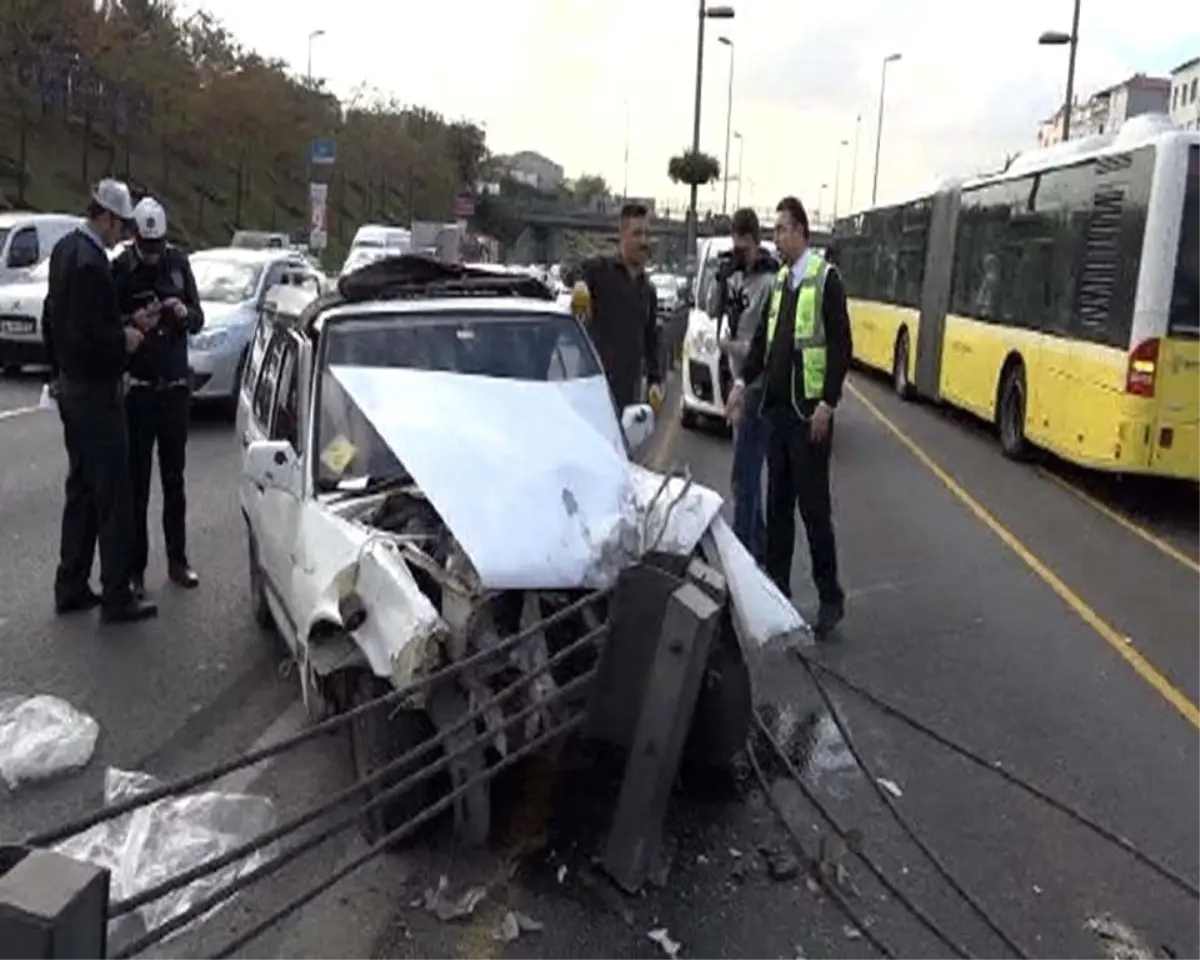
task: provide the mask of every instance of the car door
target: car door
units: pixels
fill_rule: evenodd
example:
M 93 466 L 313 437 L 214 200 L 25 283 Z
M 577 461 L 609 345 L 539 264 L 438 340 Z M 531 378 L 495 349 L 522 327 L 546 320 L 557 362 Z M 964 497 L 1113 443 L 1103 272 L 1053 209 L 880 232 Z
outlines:
M 294 625 L 296 616 L 294 607 L 296 552 L 303 484 L 299 482 L 301 461 L 300 416 L 299 338 L 294 334 L 281 332 L 278 341 L 278 373 L 267 426 L 268 440 L 288 442 L 295 457 L 297 482 L 292 489 L 266 488 L 260 492 L 260 523 L 263 534 L 258 538 L 260 563 L 268 582 L 273 588 L 290 624 Z
M 250 412 L 240 438 L 244 450 L 253 442 L 269 439 L 271 419 L 273 412 L 286 339 L 286 332 L 276 328 L 271 334 L 252 395 Z M 244 513 L 250 526 L 250 530 L 261 553 L 265 535 L 262 515 L 263 493 L 255 483 L 243 475 L 240 481 L 240 497 Z
M 254 418 L 253 406 L 256 387 L 275 325 L 273 313 L 262 309 L 259 313 L 246 362 L 243 369 L 242 382 L 239 389 L 238 407 L 235 428 L 244 448 L 250 441 L 247 432 Z M 260 435 L 254 439 L 263 439 Z

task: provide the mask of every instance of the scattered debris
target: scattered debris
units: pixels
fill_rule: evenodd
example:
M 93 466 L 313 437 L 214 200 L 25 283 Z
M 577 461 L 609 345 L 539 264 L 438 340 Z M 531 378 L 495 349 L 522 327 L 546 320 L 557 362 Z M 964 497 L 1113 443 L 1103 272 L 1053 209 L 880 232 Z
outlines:
M 1150 960 L 1155 957 L 1155 953 L 1141 936 L 1128 925 L 1109 914 L 1101 914 L 1090 918 L 1085 922 L 1085 928 L 1094 933 L 1100 938 L 1106 956 L 1111 960 Z
M 543 924 L 525 914 L 515 911 L 508 911 L 500 923 L 492 932 L 493 939 L 503 943 L 510 943 L 518 939 L 522 933 L 531 932 L 541 932 L 544 928 Z
M 769 857 L 767 863 L 768 873 L 772 880 L 783 882 L 792 880 L 799 874 L 800 864 L 795 856 L 787 852 L 780 852 Z
M 852 940 L 858 940 L 863 936 L 862 931 L 856 927 L 851 925 L 845 925 L 843 928 L 843 932 L 847 939 Z
M 728 851 L 731 856 L 736 859 L 743 856 L 742 852 L 736 848 L 730 847 Z
M 487 889 L 483 887 L 470 887 L 456 899 L 448 899 L 449 880 L 443 874 L 439 879 L 437 890 L 426 889 L 424 900 L 425 909 L 437 916 L 439 920 L 446 922 L 464 918 L 470 916 L 487 895 Z
M 566 877 L 568 872 L 568 869 L 566 865 L 560 865 L 557 871 L 557 882 L 560 884 L 564 883 Z
M 679 951 L 682 947 L 682 943 L 672 940 L 666 928 L 658 928 L 648 932 L 647 937 L 656 943 L 671 960 L 677 960 Z
M 821 837 L 818 859 L 816 867 L 823 878 L 848 893 L 857 895 L 858 891 L 854 884 L 844 863 L 844 859 L 849 846 L 840 836 L 826 834 Z M 861 845 L 861 835 L 848 833 L 848 837 L 857 845 Z
M 1043 891 L 1041 887 L 1037 884 L 1033 884 L 1032 887 L 1033 892 L 1037 895 L 1040 895 Z
M 805 885 L 807 890 L 814 895 L 821 895 L 821 888 L 817 880 L 810 876 L 805 877 Z
M 794 960 L 807 960 L 806 955 L 801 944 L 794 944 L 793 948 L 794 950 Z
M 896 798 L 901 798 L 903 795 L 901 788 L 892 780 L 880 777 L 876 779 L 877 784 L 889 793 Z
M 703 854 L 698 854 L 696 860 L 697 864 L 706 865 L 710 862 L 708 857 Z
M 50 695 L 37 695 L 29 697 L 8 697 L 0 699 L 0 776 L 11 790 L 23 782 L 46 778 L 59 773 L 84 767 L 91 758 L 99 735 L 99 725 L 93 718 L 79 711 L 64 700 Z

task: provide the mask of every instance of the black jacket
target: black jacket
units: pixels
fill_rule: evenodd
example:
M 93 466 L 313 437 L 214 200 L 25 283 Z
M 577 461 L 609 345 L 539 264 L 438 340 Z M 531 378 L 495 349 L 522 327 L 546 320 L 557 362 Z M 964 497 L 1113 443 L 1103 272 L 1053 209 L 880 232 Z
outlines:
M 43 308 L 43 340 L 52 367 L 69 380 L 100 383 L 115 382 L 124 374 L 126 360 L 125 337 L 114 283 L 107 254 L 96 241 L 80 230 L 73 230 L 59 240 L 51 252 L 47 300 Z
M 168 383 L 188 379 L 188 336 L 202 330 L 204 319 L 194 279 L 187 256 L 176 248 L 168 246 L 155 264 L 146 264 L 131 245 L 114 260 L 112 267 L 121 317 L 128 323 L 133 313 L 148 304 L 178 297 L 187 307 L 187 316 L 182 320 L 165 310 L 161 313 L 158 326 L 146 334 L 144 342 L 129 358 L 128 371 L 135 380 Z
M 657 293 L 646 275 L 632 276 L 617 256 L 602 256 L 585 261 L 581 267 L 582 278 L 590 291 L 594 309 L 588 332 L 597 348 L 618 407 L 638 402 L 638 385 L 644 370 L 649 385 L 660 383 L 657 319 Z
M 794 294 L 785 293 L 773 342 L 768 345 L 766 317 L 770 307 L 770 297 L 765 303 L 741 373 L 742 380 L 749 385 L 762 378 L 763 408 L 790 404 L 793 383 L 802 384 L 802 356 L 794 347 L 794 307 Z M 845 289 L 837 268 L 831 265 L 825 283 L 822 300 L 822 310 L 826 342 L 826 373 L 822 401 L 835 408 L 841 398 L 843 385 L 852 359 L 852 341 Z M 796 390 L 796 396 L 800 411 L 805 417 L 811 413 L 819 401 L 805 399 L 801 390 Z

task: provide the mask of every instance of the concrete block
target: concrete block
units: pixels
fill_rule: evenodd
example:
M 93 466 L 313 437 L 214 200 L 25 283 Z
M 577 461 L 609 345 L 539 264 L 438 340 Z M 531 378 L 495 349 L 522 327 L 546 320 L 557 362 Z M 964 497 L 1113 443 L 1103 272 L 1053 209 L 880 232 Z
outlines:
M 0 958 L 34 958 L 38 960 L 65 958 L 102 958 L 106 956 L 106 933 L 110 878 L 107 870 L 45 850 L 0 847 L 0 868 L 7 867 L 0 876 Z

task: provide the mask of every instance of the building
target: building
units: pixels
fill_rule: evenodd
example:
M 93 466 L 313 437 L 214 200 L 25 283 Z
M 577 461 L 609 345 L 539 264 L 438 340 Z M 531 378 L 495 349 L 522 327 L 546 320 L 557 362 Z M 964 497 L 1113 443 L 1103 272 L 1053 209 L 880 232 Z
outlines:
M 1071 139 L 1117 131 L 1130 118 L 1149 113 L 1168 113 L 1172 86 L 1172 79 L 1151 77 L 1138 73 L 1121 83 L 1097 92 L 1084 103 L 1075 102 L 1072 112 L 1069 132 Z M 1039 129 L 1037 140 L 1040 147 L 1050 146 L 1062 141 L 1062 125 L 1064 110 L 1060 107 Z
M 1183 128 L 1190 130 L 1200 129 L 1200 111 L 1197 100 L 1200 83 L 1200 56 L 1182 64 L 1171 72 L 1170 115 L 1173 121 Z
M 546 193 L 556 193 L 563 185 L 565 177 L 563 168 L 546 157 L 533 151 L 522 151 L 502 159 L 511 179 Z

